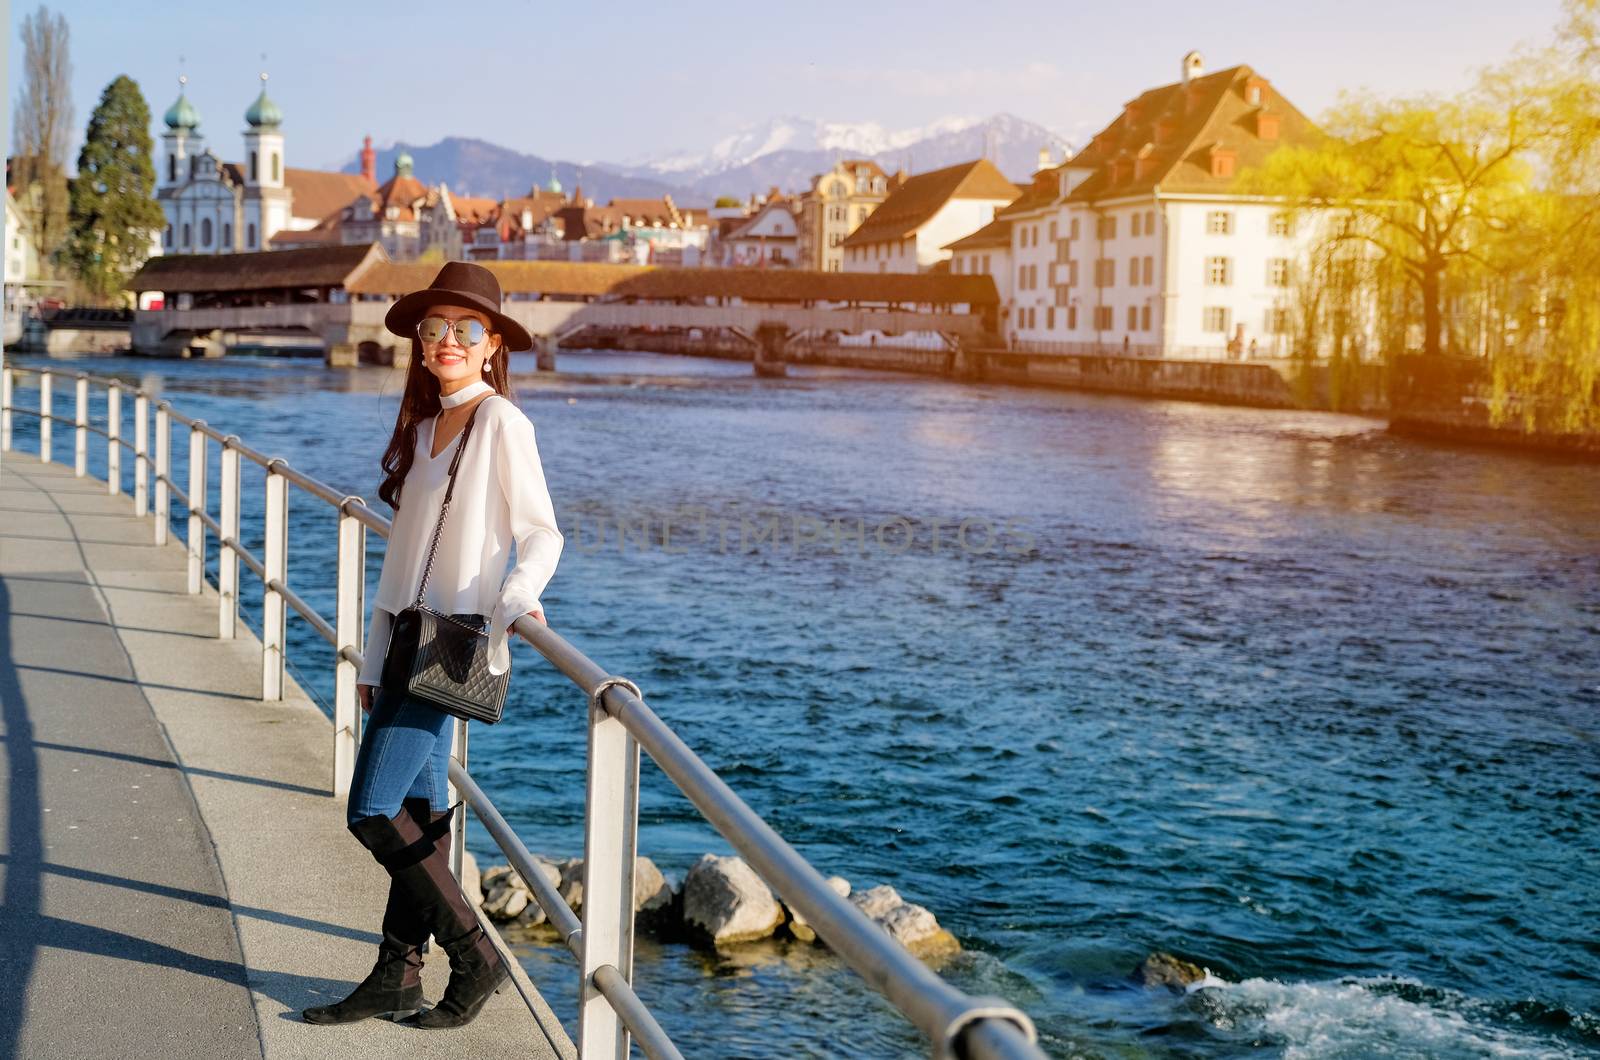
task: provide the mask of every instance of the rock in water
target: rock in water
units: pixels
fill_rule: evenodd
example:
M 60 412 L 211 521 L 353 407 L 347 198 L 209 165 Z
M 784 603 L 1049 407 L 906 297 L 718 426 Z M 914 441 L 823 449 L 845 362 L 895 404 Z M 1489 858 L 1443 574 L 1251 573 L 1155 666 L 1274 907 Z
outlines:
M 784 911 L 767 886 L 749 865 L 737 857 L 720 857 L 706 853 L 689 871 L 684 884 L 684 919 L 686 923 L 708 935 L 714 944 L 720 945 L 764 938 L 772 935 L 784 921 Z
M 671 883 L 649 857 L 637 856 L 634 873 L 634 908 L 636 913 L 656 914 L 671 905 L 676 893 Z M 573 912 L 580 912 L 583 902 L 584 858 L 572 858 L 562 861 L 557 869 L 556 887 Z
M 906 902 L 890 885 L 881 885 L 850 896 L 850 900 L 864 913 L 917 957 L 927 959 L 959 952 L 960 945 L 953 935 L 942 927 L 931 912 L 922 906 Z
M 1164 986 L 1178 993 L 1184 993 L 1191 984 L 1204 980 L 1208 974 L 1205 969 L 1167 953 L 1158 951 L 1147 957 L 1132 973 L 1132 977 L 1146 987 Z
M 786 907 L 790 918 L 788 929 L 793 937 L 801 941 L 812 942 L 817 941 L 817 933 L 797 910 Z M 841 876 L 832 876 L 827 879 L 828 886 L 841 897 L 848 898 L 851 892 L 851 884 Z
M 490 918 L 497 921 L 516 920 L 525 925 L 543 924 L 547 918 L 543 909 L 533 897 L 532 891 L 522 877 L 508 866 L 497 866 L 484 873 L 483 879 L 486 895 L 480 904 Z M 537 859 L 535 863 L 552 887 L 559 887 L 561 880 L 560 870 L 554 865 Z

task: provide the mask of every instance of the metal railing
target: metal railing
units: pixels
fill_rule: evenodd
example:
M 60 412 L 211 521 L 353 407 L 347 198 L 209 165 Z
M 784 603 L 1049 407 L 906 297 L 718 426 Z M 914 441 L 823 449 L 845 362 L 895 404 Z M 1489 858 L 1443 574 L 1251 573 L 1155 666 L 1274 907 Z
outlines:
M 467 725 L 457 721 L 449 773 L 453 800 L 464 802 L 453 821 L 452 864 L 460 877 L 466 810 L 469 806 L 556 928 L 581 969 L 578 1051 L 583 1060 L 626 1060 L 633 1040 L 651 1060 L 682 1056 L 632 988 L 635 859 L 637 844 L 640 750 L 646 752 L 708 821 L 835 953 L 919 1029 L 938 1060 L 1040 1060 L 1033 1023 L 1022 1011 L 1000 999 L 972 997 L 946 982 L 825 883 L 824 877 L 727 786 L 646 703 L 634 682 L 609 673 L 544 624 L 524 615 L 513 628 L 588 697 L 588 753 L 582 917 L 576 916 L 538 868 L 532 855 L 467 771 Z M 333 794 L 347 795 L 360 736 L 356 682 L 363 660 L 363 604 L 368 530 L 387 537 L 391 521 L 354 496 L 347 495 L 156 399 L 153 446 L 149 433 L 152 395 L 116 380 L 75 373 L 75 414 L 70 420 L 53 413 L 53 372 L 0 365 L 0 453 L 13 450 L 13 414 L 37 417 L 41 461 L 51 462 L 53 424 L 74 429 L 74 474 L 86 477 L 89 434 L 106 439 L 109 493 L 121 492 L 121 450 L 132 452 L 134 513 L 155 515 L 154 541 L 167 543 L 173 499 L 186 517 L 187 591 L 203 593 L 208 533 L 217 539 L 219 638 L 237 634 L 241 563 L 262 582 L 262 699 L 283 698 L 286 616 L 293 609 L 333 648 L 335 670 Z M 289 490 L 292 485 L 338 511 L 336 615 L 330 622 L 291 588 L 287 563 Z M 262 556 L 251 555 L 240 539 L 241 460 L 251 461 L 266 470 Z M 189 472 L 186 489 L 171 479 L 171 425 L 175 422 L 188 429 Z M 38 376 L 39 409 L 15 408 L 14 375 Z M 219 516 L 208 513 L 210 442 L 220 444 Z M 107 389 L 107 422 L 103 429 L 90 423 L 90 386 Z M 121 437 L 121 396 L 134 395 L 134 442 Z

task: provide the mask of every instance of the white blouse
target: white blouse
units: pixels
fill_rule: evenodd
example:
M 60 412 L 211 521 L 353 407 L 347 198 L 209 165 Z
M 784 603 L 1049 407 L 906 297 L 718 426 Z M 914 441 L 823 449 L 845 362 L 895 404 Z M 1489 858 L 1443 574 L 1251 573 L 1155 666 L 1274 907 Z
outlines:
M 458 469 L 456 485 L 426 590 L 425 602 L 442 613 L 476 613 L 490 616 L 490 671 L 498 675 L 510 667 L 507 627 L 523 614 L 542 609 L 539 597 L 553 573 L 563 546 L 537 449 L 533 424 L 515 404 L 496 394 L 482 400 Z M 359 683 L 379 686 L 393 617 L 414 602 L 448 481 L 449 467 L 461 435 L 435 457 L 431 456 L 438 417 L 418 425 L 416 451 L 401 492 L 379 580 Z M 511 566 L 513 545 L 517 562 Z

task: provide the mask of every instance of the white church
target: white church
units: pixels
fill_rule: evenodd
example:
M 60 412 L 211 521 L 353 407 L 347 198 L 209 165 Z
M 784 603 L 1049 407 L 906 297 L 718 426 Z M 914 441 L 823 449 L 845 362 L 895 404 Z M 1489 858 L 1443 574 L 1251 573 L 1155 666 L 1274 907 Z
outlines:
M 242 162 L 223 162 L 203 140 L 200 114 L 186 96 L 186 78 L 180 78 L 180 96 L 164 115 L 163 153 L 158 162 L 157 198 L 165 212 L 166 224 L 159 243 L 162 254 L 224 254 L 270 250 L 272 237 L 281 231 L 310 230 L 328 215 L 376 188 L 370 172 L 351 174 L 291 168 L 286 164 L 282 111 L 267 97 L 264 72 L 260 94 L 246 111 Z

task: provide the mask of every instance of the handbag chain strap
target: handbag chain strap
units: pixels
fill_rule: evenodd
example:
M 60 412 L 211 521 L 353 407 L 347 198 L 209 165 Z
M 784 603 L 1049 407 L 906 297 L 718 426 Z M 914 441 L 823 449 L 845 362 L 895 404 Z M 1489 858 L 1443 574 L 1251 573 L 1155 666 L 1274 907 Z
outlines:
M 423 572 L 413 607 L 428 611 L 440 617 L 438 612 L 425 606 L 424 597 L 456 482 L 458 468 L 482 401 L 479 400 L 458 438 L 457 446 L 450 465 L 447 489 L 433 533 Z

